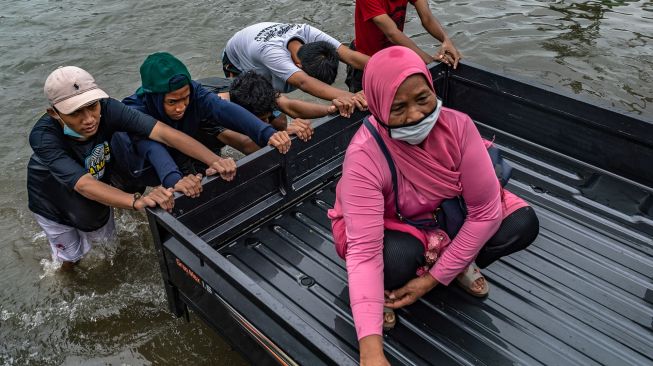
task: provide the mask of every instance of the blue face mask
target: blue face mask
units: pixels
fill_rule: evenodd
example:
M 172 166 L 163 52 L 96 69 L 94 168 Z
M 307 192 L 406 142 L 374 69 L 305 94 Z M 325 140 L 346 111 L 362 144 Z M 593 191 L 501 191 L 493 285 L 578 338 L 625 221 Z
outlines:
M 65 135 L 78 139 L 86 139 L 82 135 L 76 132 L 73 129 L 69 128 L 64 122 L 63 132 Z
M 55 111 L 59 117 L 61 122 L 63 123 L 63 134 L 76 139 L 86 140 L 86 138 L 69 127 L 66 124 L 61 117 L 61 115 L 55 109 Z

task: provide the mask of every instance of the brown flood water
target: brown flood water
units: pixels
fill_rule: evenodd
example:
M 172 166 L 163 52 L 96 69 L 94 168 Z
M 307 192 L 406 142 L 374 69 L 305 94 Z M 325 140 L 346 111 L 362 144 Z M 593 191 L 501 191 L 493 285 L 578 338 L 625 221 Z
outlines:
M 147 54 L 165 49 L 187 63 L 194 78 L 221 75 L 218 57 L 227 39 L 242 27 L 260 21 L 308 22 L 345 42 L 353 36 L 353 1 L 247 0 L 232 3 L 224 0 L 179 2 L 173 1 L 16 1 L 0 0 L 0 88 L 3 101 L 0 128 L 0 263 L 0 364 L 12 365 L 89 364 L 149 364 L 240 365 L 245 361 L 193 315 L 191 324 L 169 315 L 153 244 L 143 215 L 117 211 L 119 242 L 110 247 L 94 249 L 73 274 L 63 274 L 52 270 L 47 243 L 27 208 L 26 167 L 31 151 L 26 139 L 31 128 L 46 106 L 42 88 L 47 74 L 59 65 L 77 65 L 90 71 L 105 90 L 118 99 L 131 93 L 139 86 L 138 68 Z M 649 1 L 431 1 L 431 7 L 467 60 L 509 74 L 536 80 L 561 90 L 636 114 L 653 117 L 653 4 Z M 424 32 L 414 12 L 409 13 L 406 31 L 424 48 L 435 53 L 437 43 Z M 342 72 L 336 83 L 344 86 Z

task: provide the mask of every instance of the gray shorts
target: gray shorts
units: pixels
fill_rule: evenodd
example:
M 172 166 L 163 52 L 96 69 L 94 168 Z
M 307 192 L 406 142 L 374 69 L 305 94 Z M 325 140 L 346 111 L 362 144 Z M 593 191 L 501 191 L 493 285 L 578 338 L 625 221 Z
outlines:
M 34 214 L 36 220 L 44 231 L 51 247 L 53 260 L 57 261 L 76 262 L 83 256 L 90 251 L 92 243 L 105 242 L 115 240 L 116 236 L 113 209 L 111 209 L 109 219 L 105 225 L 99 229 L 91 232 L 85 232 L 75 228 L 55 222 L 37 214 Z

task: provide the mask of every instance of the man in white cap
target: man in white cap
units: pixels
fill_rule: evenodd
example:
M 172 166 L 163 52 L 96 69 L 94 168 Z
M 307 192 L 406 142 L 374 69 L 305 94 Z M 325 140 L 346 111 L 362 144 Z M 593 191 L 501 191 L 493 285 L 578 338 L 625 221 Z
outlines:
M 161 142 L 203 162 L 208 165 L 207 174 L 219 173 L 223 179 L 230 180 L 234 178 L 236 167 L 234 159 L 223 159 L 190 137 L 111 98 L 97 86 L 93 77 L 83 69 L 73 66 L 59 67 L 49 75 L 45 83 L 44 91 L 50 105 L 31 131 L 29 141 L 34 152 L 29 162 L 27 184 L 30 209 L 45 233 L 51 246 L 53 259 L 63 263 L 62 268 L 68 269 L 90 250 L 92 242 L 110 239 L 115 235 L 112 207 L 139 210 L 157 205 L 169 211 L 173 208 L 173 189 L 157 188 L 146 195 L 126 193 L 109 185 L 111 161 L 111 149 L 109 143 L 114 132 L 125 131 Z M 197 196 L 201 190 L 200 177 L 193 177 L 185 182 L 184 192 L 190 196 Z

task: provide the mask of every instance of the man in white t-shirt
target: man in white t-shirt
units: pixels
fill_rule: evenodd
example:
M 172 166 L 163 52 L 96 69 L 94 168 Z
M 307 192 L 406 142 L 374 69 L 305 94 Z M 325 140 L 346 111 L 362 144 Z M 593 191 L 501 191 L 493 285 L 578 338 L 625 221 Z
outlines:
M 361 71 L 369 57 L 361 53 L 352 50 L 324 32 L 307 24 L 290 24 L 265 22 L 252 25 L 237 32 L 227 43 L 223 56 L 223 68 L 227 77 L 233 77 L 245 71 L 253 70 L 269 79 L 276 90 L 286 93 L 298 88 L 314 96 L 327 100 L 353 98 L 360 109 L 367 108 L 362 94 L 355 95 L 349 92 L 331 86 L 337 76 L 338 62 L 342 61 Z

